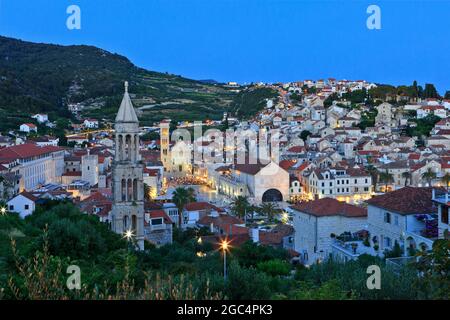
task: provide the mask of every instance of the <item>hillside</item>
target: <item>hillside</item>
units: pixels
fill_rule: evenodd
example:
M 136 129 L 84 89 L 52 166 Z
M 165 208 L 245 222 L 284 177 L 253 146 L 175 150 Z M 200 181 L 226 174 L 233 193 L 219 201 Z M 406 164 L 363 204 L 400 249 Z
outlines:
M 209 81 L 197 81 L 170 74 L 154 72 L 137 67 L 125 57 L 91 46 L 78 45 L 74 46 L 65 46 L 27 42 L 10 38 L 0 37 L 0 116 L 3 120 L 0 129 L 17 128 L 17 124 L 29 119 L 31 113 L 44 112 L 49 113 L 52 120 L 61 117 L 69 117 L 66 104 L 80 102 L 85 105 L 84 116 L 112 119 L 119 105 L 125 80 L 130 81 L 130 91 L 134 94 L 133 101 L 138 110 L 142 124 L 148 125 L 165 117 L 169 117 L 175 120 L 221 119 L 223 112 L 235 110 L 237 93 L 229 88 Z M 276 94 L 266 90 L 263 95 L 259 90 L 249 90 L 258 93 L 259 100 Z M 262 100 L 254 101 L 260 106 Z M 256 106 L 250 106 L 253 110 Z

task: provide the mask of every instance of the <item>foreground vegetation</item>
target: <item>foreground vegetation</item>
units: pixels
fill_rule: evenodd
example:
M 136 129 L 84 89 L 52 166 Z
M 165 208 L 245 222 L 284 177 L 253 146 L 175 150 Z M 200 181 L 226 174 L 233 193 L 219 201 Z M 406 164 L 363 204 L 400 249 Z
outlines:
M 40 208 L 24 220 L 11 213 L 0 217 L 0 294 L 2 299 L 421 299 L 449 297 L 448 260 L 448 241 L 436 247 L 434 256 L 425 256 L 439 262 L 439 268 L 425 264 L 403 269 L 398 275 L 389 269 L 381 259 L 366 256 L 345 265 L 330 261 L 308 268 L 290 265 L 286 250 L 258 246 L 250 242 L 230 249 L 227 282 L 223 280 L 223 261 L 220 252 L 214 250 L 212 244 L 198 239 L 207 235 L 205 230 L 174 231 L 174 244 L 156 248 L 146 243 L 146 252 L 135 252 L 127 241 L 119 235 L 113 233 L 95 217 L 82 214 L 70 203 L 52 203 Z M 381 290 L 370 290 L 366 288 L 367 266 L 375 264 L 380 265 L 382 274 Z M 68 265 L 78 265 L 81 271 L 81 290 L 67 290 L 66 281 L 69 276 L 66 272 Z M 417 276 L 419 270 L 423 277 Z

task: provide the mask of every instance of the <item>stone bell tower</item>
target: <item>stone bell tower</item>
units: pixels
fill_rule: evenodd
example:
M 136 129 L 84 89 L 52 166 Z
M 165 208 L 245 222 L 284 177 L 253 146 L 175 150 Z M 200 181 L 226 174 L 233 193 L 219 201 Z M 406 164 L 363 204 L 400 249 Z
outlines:
M 117 115 L 115 121 L 115 155 L 112 167 L 112 190 L 113 194 L 112 217 L 112 230 L 117 233 L 122 234 L 128 231 L 133 233 L 133 240 L 135 240 L 140 250 L 144 250 L 144 196 L 143 173 L 143 165 L 141 161 L 139 150 L 139 125 L 137 116 L 128 93 L 128 82 L 125 82 L 125 92 Z

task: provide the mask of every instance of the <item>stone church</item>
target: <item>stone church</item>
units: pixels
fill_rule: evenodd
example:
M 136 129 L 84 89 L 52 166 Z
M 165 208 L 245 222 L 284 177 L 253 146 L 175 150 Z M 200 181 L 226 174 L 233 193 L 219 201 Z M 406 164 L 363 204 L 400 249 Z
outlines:
M 112 167 L 113 193 L 112 220 L 112 230 L 117 233 L 122 234 L 126 232 L 132 232 L 132 238 L 135 242 L 139 250 L 144 250 L 144 203 L 143 164 L 140 157 L 139 148 L 139 125 L 137 116 L 128 93 L 128 83 L 125 81 L 125 92 L 117 115 L 115 121 L 115 155 Z

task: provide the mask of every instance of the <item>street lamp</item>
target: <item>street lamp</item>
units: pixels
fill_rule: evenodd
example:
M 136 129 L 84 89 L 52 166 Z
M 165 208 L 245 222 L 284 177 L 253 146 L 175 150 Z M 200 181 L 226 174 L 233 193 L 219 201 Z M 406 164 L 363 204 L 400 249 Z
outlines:
M 226 254 L 228 250 L 229 246 L 229 241 L 225 240 L 222 240 L 220 244 L 220 248 L 223 252 L 224 270 L 224 281 L 226 281 L 227 277 L 226 260 Z
M 1 215 L 5 215 L 6 211 L 6 208 L 5 207 L 1 207 L 0 209 L 0 213 Z
M 132 243 L 132 239 L 134 236 L 133 230 L 129 229 L 128 230 L 124 232 L 124 234 L 123 238 L 127 239 L 128 243 L 128 251 L 131 251 Z

